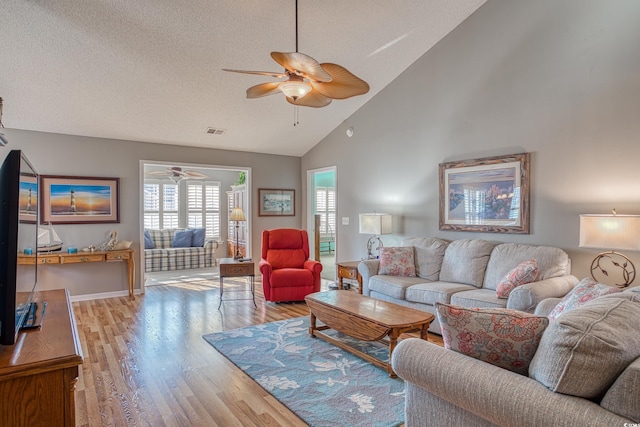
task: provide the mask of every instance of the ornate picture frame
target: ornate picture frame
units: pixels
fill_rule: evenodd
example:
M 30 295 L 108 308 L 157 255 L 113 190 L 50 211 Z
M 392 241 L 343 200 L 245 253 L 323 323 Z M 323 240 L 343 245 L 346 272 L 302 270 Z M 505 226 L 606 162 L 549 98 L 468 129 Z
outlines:
M 119 223 L 119 178 L 95 177 L 85 177 L 41 175 L 40 180 L 41 197 L 40 202 L 40 223 L 50 223 L 86 224 L 93 223 Z
M 439 164 L 439 230 L 529 234 L 529 175 L 530 153 L 517 154 L 445 163 Z
M 259 201 L 259 216 L 295 216 L 295 190 L 271 189 L 258 189 Z

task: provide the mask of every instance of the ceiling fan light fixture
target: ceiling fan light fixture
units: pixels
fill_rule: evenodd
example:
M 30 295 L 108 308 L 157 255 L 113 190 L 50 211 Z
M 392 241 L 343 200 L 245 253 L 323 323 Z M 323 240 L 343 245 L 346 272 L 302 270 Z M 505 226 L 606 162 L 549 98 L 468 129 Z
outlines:
M 294 100 L 300 99 L 310 92 L 312 88 L 309 84 L 301 81 L 288 81 L 280 84 L 279 88 L 286 96 L 291 98 Z

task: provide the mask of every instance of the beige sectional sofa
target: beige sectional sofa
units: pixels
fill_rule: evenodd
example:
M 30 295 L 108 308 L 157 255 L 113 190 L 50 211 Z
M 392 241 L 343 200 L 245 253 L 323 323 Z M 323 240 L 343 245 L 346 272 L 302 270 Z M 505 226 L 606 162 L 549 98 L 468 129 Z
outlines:
M 528 370 L 528 377 L 419 339 L 409 338 L 399 343 L 393 353 L 392 366 L 397 375 L 405 381 L 405 427 L 424 426 L 575 426 L 632 426 L 640 424 L 640 316 L 640 287 L 598 298 L 553 319 L 544 331 Z M 559 300 L 546 300 L 537 311 L 539 315 L 546 315 L 557 304 Z
M 373 297 L 435 314 L 435 302 L 448 303 L 470 307 L 503 307 L 532 313 L 538 303 L 547 298 L 564 296 L 577 284 L 578 279 L 571 274 L 571 263 L 567 253 L 559 248 L 512 243 L 504 243 L 479 239 L 449 241 L 430 237 L 404 239 L 402 246 L 413 247 L 416 277 L 403 277 L 378 274 L 380 263 L 378 259 L 362 261 L 357 268 L 363 279 L 363 294 Z M 539 270 L 538 279 L 534 282 L 520 286 L 513 290 L 507 299 L 497 298 L 496 287 L 506 274 L 520 263 L 535 258 Z M 430 326 L 430 332 L 441 334 L 440 326 L 437 318 Z

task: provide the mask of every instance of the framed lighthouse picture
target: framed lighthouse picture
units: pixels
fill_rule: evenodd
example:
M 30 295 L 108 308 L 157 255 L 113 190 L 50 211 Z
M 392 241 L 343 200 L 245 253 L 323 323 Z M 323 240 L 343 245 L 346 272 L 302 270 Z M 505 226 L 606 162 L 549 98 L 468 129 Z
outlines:
M 47 223 L 87 224 L 92 223 L 119 223 L 119 178 L 93 177 L 81 177 L 41 175 L 40 180 L 41 197 L 40 204 L 40 223 Z

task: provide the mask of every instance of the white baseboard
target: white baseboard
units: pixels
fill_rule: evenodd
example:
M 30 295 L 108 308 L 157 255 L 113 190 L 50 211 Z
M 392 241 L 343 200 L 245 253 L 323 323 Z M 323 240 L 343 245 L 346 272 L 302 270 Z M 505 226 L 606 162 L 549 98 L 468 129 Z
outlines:
M 129 293 L 126 289 L 121 291 L 105 292 L 103 293 L 87 294 L 71 296 L 70 298 L 71 302 L 76 302 L 92 300 L 101 299 L 123 297 L 128 297 Z M 142 294 L 142 290 L 134 290 L 134 295 L 138 295 Z

